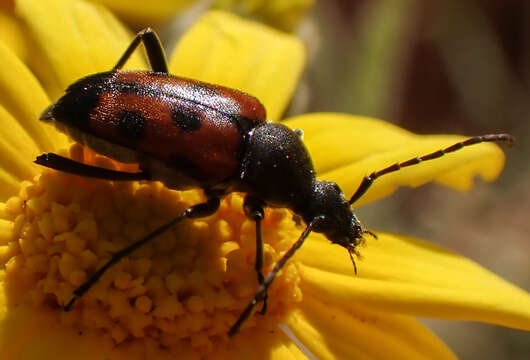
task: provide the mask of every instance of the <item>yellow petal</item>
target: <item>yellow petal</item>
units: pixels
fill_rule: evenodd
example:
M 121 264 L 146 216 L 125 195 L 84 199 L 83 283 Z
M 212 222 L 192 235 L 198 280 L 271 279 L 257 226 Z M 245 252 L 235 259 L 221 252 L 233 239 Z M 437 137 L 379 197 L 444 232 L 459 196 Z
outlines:
M 290 341 L 286 341 L 285 347 L 287 348 L 294 359 L 302 360 L 306 360 L 308 358 L 307 356 L 294 342 Z
M 297 26 L 301 19 L 314 4 L 314 0 L 257 0 L 252 1 L 246 0 L 215 0 L 214 6 L 221 9 L 235 11 L 245 17 L 257 18 L 267 23 L 282 29 L 291 30 Z
M 398 162 L 404 161 L 442 149 L 467 138 L 462 136 L 448 135 L 417 135 L 383 121 L 369 118 L 342 114 L 321 113 L 300 116 L 286 121 L 286 125 L 304 130 L 304 140 L 310 151 L 319 176 L 324 179 L 337 182 L 349 197 L 359 185 L 363 177 Z M 391 194 L 399 186 L 417 187 L 430 181 L 434 181 L 459 190 L 469 190 L 472 186 L 474 176 L 480 175 L 486 180 L 490 181 L 497 177 L 504 165 L 504 154 L 496 144 L 484 143 L 468 147 L 451 154 L 383 176 L 376 181 L 368 191 L 355 205 L 360 205 Z
M 0 201 L 4 201 L 14 194 L 18 192 L 20 188 L 20 180 L 10 173 L 4 169 L 0 168 Z
M 0 168 L 20 180 L 25 179 L 31 179 L 36 174 L 35 167 L 32 162 L 34 156 L 38 155 L 39 151 L 35 144 L 27 134 L 2 106 L 0 106 L 0 121 L 3 125 L 0 129 Z
M 158 0 L 154 2 L 151 2 L 143 0 L 96 0 L 103 4 L 121 17 L 129 22 L 140 25 L 148 26 L 168 20 L 175 16 L 178 12 L 182 10 L 193 2 L 193 0 Z
M 325 334 L 322 334 L 319 327 L 320 324 L 312 324 L 311 320 L 307 319 L 304 313 L 299 310 L 295 310 L 290 315 L 286 322 L 295 335 L 308 349 L 315 357 L 322 360 L 345 359 L 349 358 L 362 360 L 371 358 L 366 354 L 352 346 L 349 346 L 350 341 L 344 341 L 344 334 L 341 334 L 341 338 L 334 341 L 324 338 Z
M 320 359 L 427 359 L 455 359 L 454 354 L 429 330 L 416 320 L 408 316 L 399 315 L 370 310 L 357 305 L 346 308 L 340 308 L 328 303 L 324 300 L 318 301 L 313 298 L 305 297 L 304 302 L 301 309 L 294 312 L 289 318 L 287 322 L 295 335 Z
M 52 322 L 54 319 L 27 308 L 10 310 L 8 316 L 1 316 L 0 327 L 0 349 L 2 349 L 2 356 L 8 359 L 71 359 L 73 358 L 83 360 L 95 359 L 102 355 L 101 347 L 95 346 L 96 342 L 86 344 L 87 336 L 78 336 L 73 331 L 67 332 L 58 328 L 57 323 Z
M 129 44 L 132 38 L 130 32 L 109 12 L 103 6 L 83 1 L 57 0 L 44 1 L 34 0 L 17 0 L 17 11 L 27 24 L 31 34 L 40 47 L 48 66 L 40 69 L 39 76 L 46 80 L 48 91 L 52 91 L 52 97 L 56 98 L 69 85 L 76 80 L 89 74 L 109 70 L 113 67 Z M 135 53 L 125 67 L 138 69 L 143 67 L 143 61 L 139 53 Z
M 24 144 L 25 148 L 19 149 L 23 153 L 32 152 L 36 149 L 41 150 L 53 150 L 65 145 L 65 138 L 50 128 L 42 125 L 38 120 L 43 109 L 48 106 L 50 101 L 37 80 L 25 65 L 6 47 L 0 43 L 0 81 L 0 103 L 10 115 L 3 114 L 4 122 L 1 131 L 8 136 L 8 141 L 13 141 L 13 144 Z M 29 138 L 34 139 L 29 142 Z M 33 160 L 28 157 L 28 161 Z
M 0 12 L 0 42 L 1 42 L 11 48 L 12 51 L 23 61 L 27 60 L 28 52 L 28 45 L 27 40 L 24 36 L 23 31 L 18 20 L 11 11 L 9 11 L 2 9 Z
M 38 154 L 40 149 L 29 134 L 25 130 L 19 122 L 0 104 L 0 120 L 2 124 L 0 128 L 0 141 L 3 145 L 5 151 L 9 152 L 14 151 L 20 156 L 22 156 L 24 162 L 33 160 L 33 157 Z M 7 157 L 7 153 L 0 152 L 0 158 Z
M 357 264 L 360 276 L 355 277 L 346 250 L 338 246 L 334 246 L 321 237 L 314 236 L 300 251 L 299 258 L 304 264 L 303 268 L 304 290 L 323 298 L 330 299 L 345 306 L 344 304 L 360 303 L 383 311 L 428 317 L 482 321 L 516 328 L 530 330 L 530 294 L 511 284 L 468 259 L 429 243 L 413 238 L 378 232 L 379 240 L 370 240 L 368 245 L 360 250 L 364 258 Z
M 95 359 L 103 353 L 104 346 L 95 346 L 94 337 L 87 334 L 80 335 L 62 328 L 49 310 L 40 310 L 25 306 L 13 306 L 7 299 L 3 283 L 0 287 L 0 347 L 3 359 L 46 359 L 52 357 L 57 360 L 66 359 Z M 4 282 L 5 273 L 1 272 L 0 277 Z
M 296 38 L 254 22 L 247 21 L 227 13 L 216 11 L 205 14 L 182 38 L 171 57 L 170 70 L 176 75 L 200 80 L 242 90 L 258 98 L 266 107 L 269 120 L 278 120 L 286 107 L 297 84 L 305 59 L 303 44 Z
M 300 359 L 300 353 L 292 345 L 291 341 L 277 329 L 270 333 L 260 332 L 251 337 L 246 336 L 241 338 L 235 337 L 230 339 L 229 350 L 227 351 L 222 350 L 216 353 L 215 359 L 256 359 L 267 360 Z M 255 341 L 249 341 L 249 339 L 255 339 Z

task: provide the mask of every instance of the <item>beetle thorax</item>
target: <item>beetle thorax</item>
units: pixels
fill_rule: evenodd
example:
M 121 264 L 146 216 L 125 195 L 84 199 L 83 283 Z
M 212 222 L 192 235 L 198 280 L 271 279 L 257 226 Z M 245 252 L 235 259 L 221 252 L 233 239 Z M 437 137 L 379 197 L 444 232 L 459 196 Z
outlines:
M 285 207 L 294 210 L 306 203 L 307 198 L 311 196 L 315 182 L 315 174 L 311 159 L 308 152 L 298 134 L 282 124 L 270 123 L 265 123 L 254 128 L 250 133 L 242 161 L 240 171 L 241 186 L 238 190 L 246 192 L 255 197 L 260 199 L 270 206 Z

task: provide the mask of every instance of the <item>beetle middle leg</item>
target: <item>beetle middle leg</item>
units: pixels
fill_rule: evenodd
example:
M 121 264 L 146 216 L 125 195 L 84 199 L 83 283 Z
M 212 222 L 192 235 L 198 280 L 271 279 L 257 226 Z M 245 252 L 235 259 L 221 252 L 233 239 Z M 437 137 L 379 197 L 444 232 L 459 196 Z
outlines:
M 303 232 L 298 239 L 284 255 L 277 262 L 264 280 L 260 285 L 259 288 L 247 306 L 240 315 L 238 319 L 229 330 L 228 337 L 233 337 L 238 332 L 242 325 L 251 314 L 254 307 L 258 302 L 266 300 L 267 294 L 267 290 L 274 280 L 276 276 L 286 263 L 303 244 L 305 240 L 312 231 L 314 226 L 321 220 L 321 217 L 316 217 L 308 224 Z
M 158 36 L 152 29 L 146 28 L 137 33 L 137 34 L 117 63 L 113 68 L 113 70 L 121 69 L 142 41 L 144 44 L 150 65 L 153 71 L 168 73 L 168 67 L 165 52 Z
M 103 168 L 89 165 L 52 153 L 43 153 L 36 158 L 35 163 L 43 166 L 64 172 L 76 175 L 106 180 L 121 181 L 147 180 L 151 180 L 150 174 L 143 172 L 132 173 L 113 170 Z
M 161 226 L 139 240 L 117 252 L 113 254 L 111 258 L 86 281 L 76 289 L 74 290 L 72 299 L 68 302 L 64 308 L 65 311 L 69 311 L 77 299 L 84 295 L 101 277 L 108 269 L 137 249 L 149 242 L 175 225 L 185 219 L 192 219 L 206 217 L 212 215 L 218 210 L 220 203 L 219 197 L 211 196 L 206 202 L 189 207 L 176 217 L 167 223 Z
M 264 203 L 260 200 L 251 196 L 246 196 L 244 203 L 244 210 L 247 217 L 255 222 L 256 230 L 256 249 L 255 268 L 258 280 L 260 286 L 263 286 L 264 281 L 264 277 L 262 272 L 263 268 L 263 246 L 261 224 L 264 217 L 264 208 L 263 210 Z M 263 300 L 263 305 L 260 314 L 265 315 L 267 310 L 267 303 L 268 295 L 265 289 L 265 294 Z

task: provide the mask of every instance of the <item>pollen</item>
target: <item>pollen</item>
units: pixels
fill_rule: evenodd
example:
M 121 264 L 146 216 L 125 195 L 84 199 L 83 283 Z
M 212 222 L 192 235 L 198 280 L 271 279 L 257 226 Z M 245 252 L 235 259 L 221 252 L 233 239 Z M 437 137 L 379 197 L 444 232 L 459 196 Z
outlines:
M 20 193 L 0 205 L 0 261 L 4 264 L 7 294 L 13 304 L 25 304 L 56 315 L 58 322 L 80 334 L 95 334 L 105 339 L 101 343 L 113 348 L 142 346 L 147 349 L 177 355 L 188 353 L 203 357 L 230 344 L 227 332 L 259 287 L 255 268 L 255 224 L 244 216 L 242 194 L 230 194 L 223 199 L 219 211 L 206 218 L 183 221 L 112 266 L 74 305 L 69 313 L 62 310 L 72 297 L 74 290 L 82 284 L 116 252 L 136 241 L 178 215 L 187 208 L 205 200 L 200 190 L 182 192 L 170 190 L 157 182 L 117 182 L 90 179 L 45 169 L 34 180 L 22 182 Z M 245 322 L 238 336 L 243 338 L 260 330 L 274 327 L 302 297 L 298 267 L 295 261 L 289 261 L 270 288 L 266 316 L 256 313 Z M 291 213 L 283 209 L 267 209 L 262 226 L 264 245 L 264 275 L 268 273 L 302 231 L 294 225 Z M 74 144 L 69 153 L 75 160 L 124 171 L 136 171 L 132 165 L 119 164 L 95 154 Z

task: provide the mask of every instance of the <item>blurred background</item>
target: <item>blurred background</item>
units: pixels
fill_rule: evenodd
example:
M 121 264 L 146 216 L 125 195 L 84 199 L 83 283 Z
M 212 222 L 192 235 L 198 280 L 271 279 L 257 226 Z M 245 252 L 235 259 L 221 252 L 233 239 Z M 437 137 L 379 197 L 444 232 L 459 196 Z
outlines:
M 507 159 L 505 171 L 494 184 L 486 184 L 479 181 L 472 191 L 464 194 L 432 185 L 414 189 L 402 189 L 395 195 L 358 209 L 358 215 L 367 227 L 417 236 L 449 248 L 475 260 L 487 268 L 530 291 L 530 144 L 530 0 L 460 0 L 438 1 L 404 0 L 329 0 L 317 1 L 308 21 L 302 24 L 300 32 L 310 46 L 310 60 L 299 95 L 292 105 L 292 110 L 298 113 L 297 106 L 305 111 L 334 111 L 373 116 L 389 121 L 417 133 L 451 133 L 473 135 L 506 131 L 517 138 L 516 146 L 506 151 Z M 530 359 L 530 337 L 528 333 L 495 326 L 469 322 L 437 321 L 428 319 L 424 322 L 438 333 L 462 359 Z

